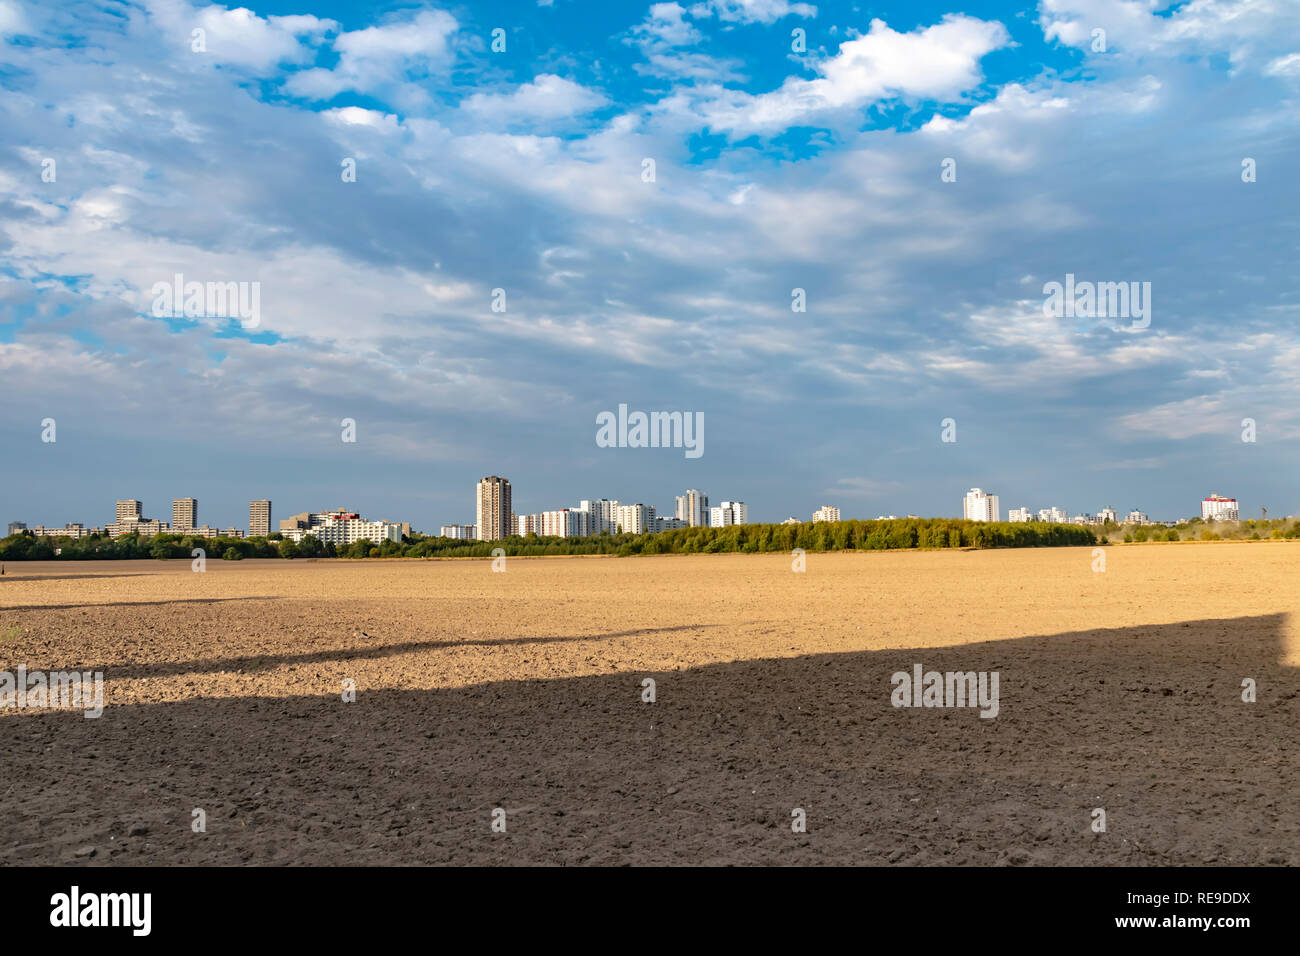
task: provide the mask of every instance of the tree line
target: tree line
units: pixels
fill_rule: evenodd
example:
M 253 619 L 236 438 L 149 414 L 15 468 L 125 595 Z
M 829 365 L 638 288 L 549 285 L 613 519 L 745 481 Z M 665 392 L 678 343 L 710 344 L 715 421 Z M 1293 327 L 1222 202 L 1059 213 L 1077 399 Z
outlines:
M 145 539 L 134 533 L 120 536 L 93 535 L 78 539 L 63 537 L 36 537 L 25 531 L 0 540 L 0 560 L 82 560 L 191 558 L 194 549 L 202 549 L 208 558 L 375 558 L 491 557 L 498 548 L 510 556 L 609 555 L 790 552 L 796 549 L 811 551 L 1084 546 L 1098 543 L 1089 527 L 1041 522 L 989 523 L 946 518 L 882 520 L 736 525 L 719 528 L 689 527 L 656 533 L 614 534 L 575 538 L 514 536 L 498 541 L 470 541 L 418 534 L 377 544 L 366 540 L 338 547 L 306 534 L 297 544 L 275 533 L 265 538 L 205 538 L 169 532 Z

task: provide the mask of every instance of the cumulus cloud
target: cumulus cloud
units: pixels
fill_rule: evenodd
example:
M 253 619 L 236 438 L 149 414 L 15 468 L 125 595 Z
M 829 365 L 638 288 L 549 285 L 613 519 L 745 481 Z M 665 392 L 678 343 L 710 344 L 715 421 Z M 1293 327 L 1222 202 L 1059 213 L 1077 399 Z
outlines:
M 551 74 L 541 74 L 529 83 L 523 84 L 507 93 L 474 93 L 461 104 L 461 110 L 495 127 L 528 120 L 544 122 L 570 117 L 576 118 L 602 108 L 608 101 L 604 95 L 570 80 Z
M 778 90 L 756 96 L 740 91 L 725 91 L 704 107 L 704 118 L 711 127 L 741 134 L 777 131 L 836 111 L 858 109 L 870 103 L 893 96 L 951 101 L 980 84 L 980 60 L 988 53 L 1008 43 L 1009 37 L 1003 25 L 962 15 L 949 15 L 937 24 L 904 34 L 892 29 L 882 20 L 872 20 L 868 34 L 842 43 L 834 56 L 813 65 L 819 76 L 813 79 L 789 77 Z
M 285 85 L 289 92 L 308 99 L 327 100 L 345 91 L 371 93 L 396 89 L 408 100 L 418 97 L 411 81 L 446 68 L 451 57 L 451 40 L 458 28 L 457 20 L 446 11 L 426 9 L 399 19 L 391 19 L 384 24 L 338 34 L 332 45 L 340 59 L 334 68 L 314 68 L 292 75 Z

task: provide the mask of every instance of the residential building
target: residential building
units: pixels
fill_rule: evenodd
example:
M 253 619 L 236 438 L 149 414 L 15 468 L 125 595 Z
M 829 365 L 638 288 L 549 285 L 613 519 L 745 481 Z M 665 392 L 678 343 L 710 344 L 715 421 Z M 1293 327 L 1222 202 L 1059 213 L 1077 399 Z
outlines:
M 1201 501 L 1201 517 L 1207 521 L 1238 521 L 1240 515 L 1237 499 L 1223 496 L 1213 493 Z
M 367 540 L 377 545 L 384 541 L 401 542 L 401 525 L 387 521 L 369 521 L 361 518 L 358 513 L 341 510 L 311 517 L 321 519 L 314 521 L 306 528 L 283 529 L 281 533 L 285 539 L 299 542 L 309 534 L 322 542 L 336 545 L 349 545 L 362 540 Z
M 833 522 L 837 522 L 841 520 L 840 508 L 824 505 L 812 514 L 812 522 L 820 522 L 824 521 Z
M 9 522 L 8 526 L 7 535 L 13 535 L 23 531 L 27 530 L 27 525 L 23 522 L 19 521 Z
M 265 537 L 270 535 L 272 515 L 272 501 L 264 499 L 250 501 L 249 537 Z
M 1149 524 L 1150 520 L 1147 514 L 1138 510 L 1131 510 L 1125 519 L 1125 523 L 1142 525 Z
M 723 527 L 731 525 L 746 523 L 746 508 L 744 502 L 723 501 L 720 506 L 711 508 L 709 524 L 712 527 Z
M 118 500 L 116 503 L 116 510 L 115 519 L 116 523 L 120 524 L 124 522 L 137 521 L 141 520 L 142 506 L 141 501 L 132 499 L 126 500 Z
M 511 486 L 508 480 L 499 476 L 487 476 L 477 483 L 476 506 L 478 539 L 489 541 L 500 540 L 510 536 L 514 529 L 511 495 Z
M 803 523 L 801 520 L 791 516 L 781 522 L 781 524 L 786 525 L 790 525 Z M 814 520 L 817 520 L 815 514 L 814 516 Z
M 1020 523 L 1029 522 L 1035 520 L 1036 515 L 1027 508 L 1020 508 L 1016 509 L 1011 509 L 1008 513 L 1008 521 L 1014 523 Z
M 1067 513 L 1061 509 L 1056 507 L 1052 507 L 1047 509 L 1041 509 L 1038 513 L 1038 520 L 1045 522 L 1058 523 L 1067 523 L 1069 519 Z
M 540 513 L 541 529 L 538 533 L 544 536 L 573 537 L 585 537 L 590 535 L 590 513 L 582 510 L 565 508 Z
M 578 510 L 590 513 L 590 533 L 594 536 L 606 531 L 614 533 L 616 526 L 616 510 L 620 504 L 617 500 L 605 499 L 589 499 L 580 501 Z
M 978 488 L 972 488 L 963 499 L 963 517 L 968 520 L 987 522 L 1000 522 L 1000 512 L 998 495 L 987 493 Z
M 67 523 L 61 528 L 46 528 L 39 525 L 32 529 L 32 534 L 37 537 L 67 537 L 75 539 L 86 537 L 101 530 L 97 528 L 87 529 L 82 523 Z
M 460 525 L 445 525 L 440 527 L 440 536 L 457 540 L 472 540 L 477 538 L 477 530 L 475 525 Z
M 651 530 L 651 524 L 655 518 L 655 508 L 639 503 L 630 505 L 619 505 L 616 511 L 616 523 L 621 533 L 641 534 Z
M 540 534 L 541 521 L 540 515 L 514 515 L 514 532 L 516 535 L 523 536 L 530 534 Z
M 1100 510 L 1097 516 L 1099 522 L 1103 524 L 1107 522 L 1118 523 L 1118 519 L 1117 512 L 1112 508 L 1107 507 Z
M 688 527 L 687 523 L 683 520 L 675 517 L 664 517 L 656 516 L 650 530 L 656 533 L 675 529 Z
M 708 524 L 709 518 L 709 500 L 707 495 L 696 489 L 690 489 L 683 495 L 676 497 L 676 517 L 687 522 L 688 526 L 703 526 Z
M 310 527 L 312 515 L 307 512 L 303 512 L 285 519 L 281 519 L 279 523 L 279 530 L 282 532 L 306 529 Z
M 173 499 L 172 521 L 171 526 L 176 532 L 189 531 L 197 526 L 197 499 L 193 498 Z

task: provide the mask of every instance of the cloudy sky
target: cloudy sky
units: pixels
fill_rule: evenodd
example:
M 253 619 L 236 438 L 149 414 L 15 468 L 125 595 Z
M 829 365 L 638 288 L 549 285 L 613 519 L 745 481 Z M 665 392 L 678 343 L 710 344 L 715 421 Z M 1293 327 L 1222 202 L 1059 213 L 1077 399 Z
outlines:
M 831 503 L 849 516 L 957 514 L 967 487 L 996 491 L 1003 507 L 1140 508 L 1161 519 L 1191 514 L 1210 491 L 1238 496 L 1247 515 L 1300 513 L 1300 5 L 1291 0 L 1067 0 L 861 4 L 742 0 L 655 4 L 564 0 L 419 6 L 256 0 L 254 9 L 161 0 L 101 3 L 0 1 L 0 521 L 106 523 L 116 498 L 143 498 L 146 514 L 169 519 L 172 497 L 198 496 L 201 522 L 246 526 L 249 498 L 271 497 L 276 515 L 342 506 L 428 528 L 473 520 L 473 483 L 487 473 L 510 477 L 520 513 L 606 496 L 668 508 L 686 487 L 748 502 L 751 520 L 778 520 Z M 705 452 L 596 446 L 596 414 L 618 408 L 703 412 Z M 1078 281 L 1151 283 L 1149 323 L 1045 315 L 1045 283 Z M 188 281 L 259 283 L 257 325 L 224 315 L 157 315 L 155 285 L 180 273 Z M 356 421 L 356 442 L 341 441 L 343 418 Z M 42 420 L 55 419 L 56 442 L 42 442 Z

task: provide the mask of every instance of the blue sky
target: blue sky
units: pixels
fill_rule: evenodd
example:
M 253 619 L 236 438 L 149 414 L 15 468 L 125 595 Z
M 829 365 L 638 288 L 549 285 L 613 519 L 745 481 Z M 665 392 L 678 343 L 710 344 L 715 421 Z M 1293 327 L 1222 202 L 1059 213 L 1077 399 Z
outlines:
M 42 4 L 0 0 L 0 503 L 0 521 L 105 523 L 117 498 L 141 497 L 147 514 L 169 518 L 172 497 L 198 496 L 201 521 L 246 526 L 248 499 L 270 496 L 277 516 L 344 505 L 426 529 L 473 520 L 472 485 L 485 473 L 510 476 L 520 513 L 606 496 L 668 508 L 686 487 L 748 502 L 751 520 L 778 520 L 833 503 L 848 516 L 956 514 L 971 485 L 998 492 L 1003 507 L 1144 510 L 1158 518 L 1189 515 L 1210 491 L 1238 496 L 1247 515 L 1300 513 L 1300 292 L 1296 291 L 1300 6 L 1286 0 L 1042 0 L 1037 4 L 715 2 L 379 5 L 274 1 L 248 9 L 180 2 Z M 1045 316 L 1043 286 L 1070 274 L 1092 282 L 1151 282 L 1149 327 Z M 705 414 L 705 451 L 596 447 L 596 414 L 622 405 Z M 179 272 L 188 280 L 260 283 L 257 328 L 220 316 L 156 317 L 152 287 Z M 357 442 L 341 442 L 341 419 L 357 421 Z M 791 312 L 792 289 L 806 290 L 807 312 Z M 44 418 L 56 419 L 57 442 L 40 441 Z M 956 443 L 940 441 L 943 419 L 956 419 Z M 1242 442 L 1244 418 L 1254 419 L 1258 440 Z M 339 174 L 344 158 L 356 160 L 355 183 Z M 506 312 L 490 309 L 496 288 L 506 290 Z

